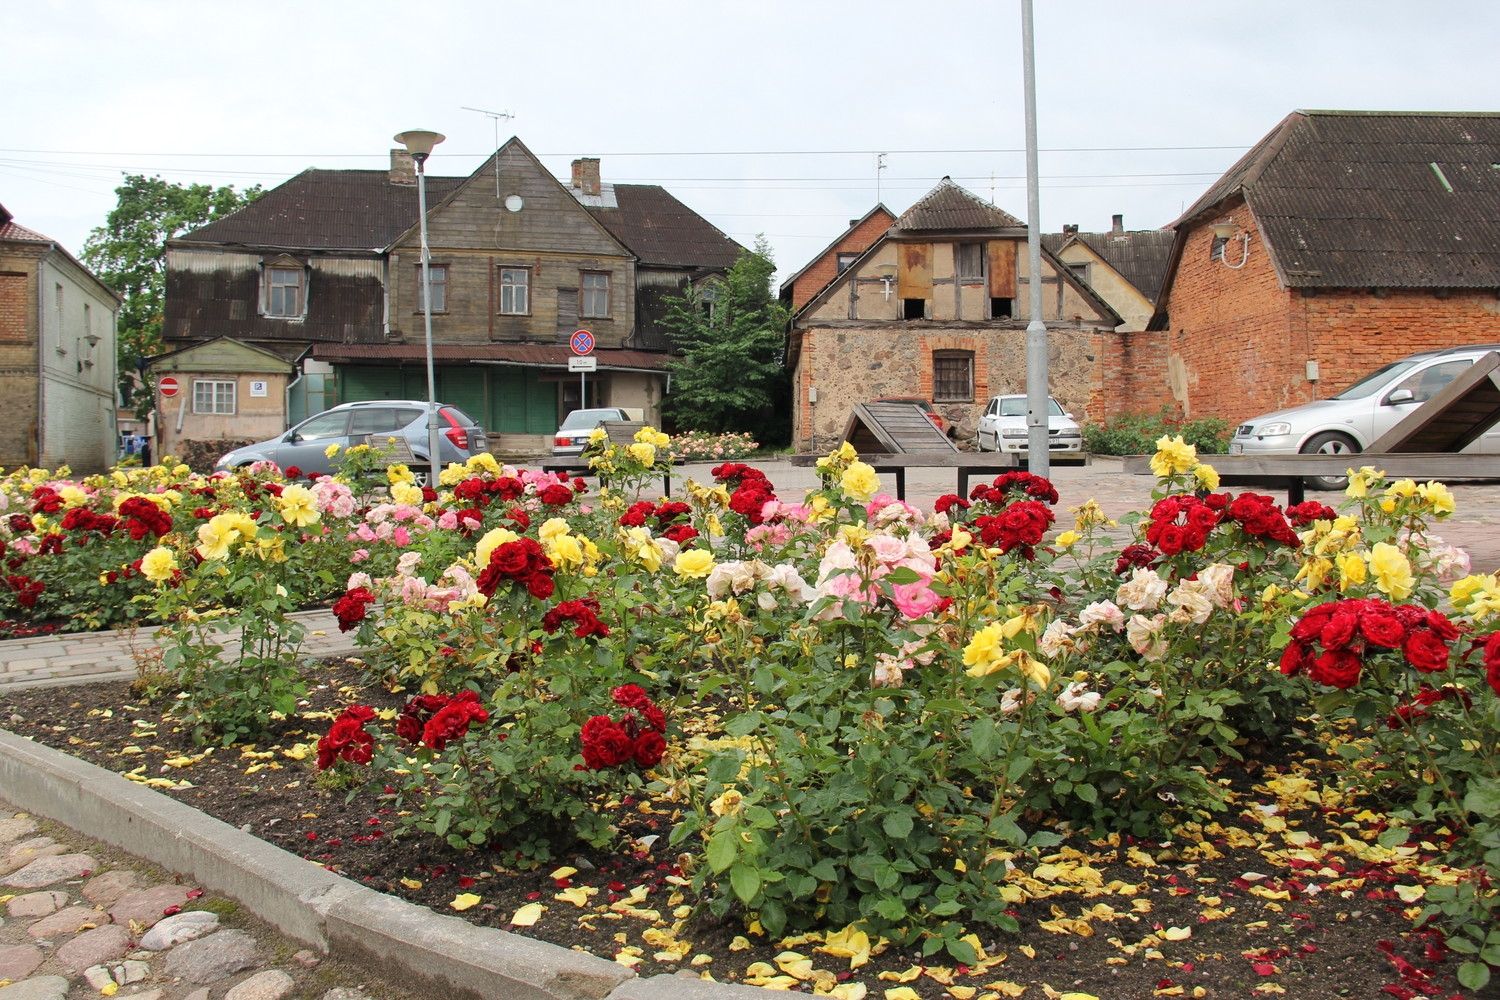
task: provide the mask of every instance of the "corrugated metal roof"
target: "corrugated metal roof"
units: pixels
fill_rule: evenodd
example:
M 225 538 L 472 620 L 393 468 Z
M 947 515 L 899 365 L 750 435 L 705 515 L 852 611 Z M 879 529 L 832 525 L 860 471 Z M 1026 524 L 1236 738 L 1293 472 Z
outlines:
M 451 361 L 499 362 L 566 369 L 573 352 L 567 345 L 485 344 L 475 345 L 435 345 L 433 351 L 434 360 Z M 421 344 L 356 344 L 320 343 L 313 346 L 312 355 L 315 359 L 333 362 L 396 361 L 425 362 L 425 347 Z M 641 351 L 601 349 L 593 352 L 601 369 L 628 369 L 665 370 L 673 355 Z
M 1392 287 L 1500 288 L 1500 137 L 1500 114 L 1302 111 L 1290 115 L 1207 191 L 1173 226 L 1213 215 L 1226 200 L 1242 195 L 1285 282 L 1292 287 Z
M 1160 292 L 1170 260 L 1175 233 L 1168 229 L 1121 232 L 1045 234 L 1042 238 L 1043 246 L 1057 254 L 1070 239 L 1076 239 L 1085 244 L 1154 304 Z
M 944 177 L 937 186 L 899 217 L 892 229 L 893 236 L 924 231 L 983 230 L 1025 228 L 1025 224 L 1013 216 L 991 205 L 952 181 L 950 177 Z
M 717 269 L 726 269 L 733 265 L 744 248 L 658 185 L 613 184 L 617 206 L 584 206 L 598 221 L 645 264 Z

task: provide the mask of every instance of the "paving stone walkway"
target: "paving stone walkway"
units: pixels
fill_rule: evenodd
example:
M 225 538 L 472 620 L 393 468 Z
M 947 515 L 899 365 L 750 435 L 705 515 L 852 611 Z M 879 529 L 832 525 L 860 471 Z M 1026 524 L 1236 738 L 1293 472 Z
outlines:
M 0 803 L 0 1000 L 64 1000 L 103 996 L 147 1000 L 409 1000 L 410 994 L 385 984 L 369 982 L 239 915 L 234 904 L 167 877 L 151 866 Z

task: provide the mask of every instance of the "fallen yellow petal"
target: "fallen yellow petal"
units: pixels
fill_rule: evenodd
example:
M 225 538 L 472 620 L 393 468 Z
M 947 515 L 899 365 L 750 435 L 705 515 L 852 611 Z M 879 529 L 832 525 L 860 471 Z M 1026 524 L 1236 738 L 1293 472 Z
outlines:
M 510 922 L 514 926 L 528 927 L 534 925 L 539 919 L 545 908 L 542 904 L 533 902 L 524 905 L 516 910 Z
M 884 993 L 885 1000 L 920 1000 L 919 996 L 913 988 L 905 986 L 900 986 L 886 989 Z
M 460 893 L 450 903 L 451 908 L 458 911 L 463 911 L 471 908 L 481 902 L 481 897 L 475 894 L 469 893 Z

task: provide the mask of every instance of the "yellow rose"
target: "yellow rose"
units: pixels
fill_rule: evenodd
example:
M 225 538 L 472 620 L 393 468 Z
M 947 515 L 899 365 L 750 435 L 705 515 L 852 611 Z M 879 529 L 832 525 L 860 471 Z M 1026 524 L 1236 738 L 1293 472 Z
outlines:
M 554 517 L 545 521 L 538 530 L 538 538 L 544 542 L 559 537 L 568 535 L 570 531 L 568 522 L 564 518 Z
M 1200 463 L 1193 466 L 1192 472 L 1200 488 L 1205 489 L 1211 492 L 1218 490 L 1220 483 L 1220 477 L 1216 470 L 1210 465 Z
M 1363 498 L 1367 496 L 1370 485 L 1384 476 L 1384 472 L 1376 469 L 1372 466 L 1362 466 L 1358 470 L 1352 469 L 1347 470 L 1350 479 L 1345 491 L 1346 495 L 1352 498 Z
M 284 488 L 281 495 L 277 500 L 278 512 L 285 522 L 300 528 L 319 521 L 321 516 L 316 506 L 316 495 L 308 488 L 298 485 L 291 485 Z
M 626 529 L 623 540 L 626 553 L 650 572 L 654 573 L 660 571 L 664 553 L 647 529 L 640 527 Z
M 394 502 L 401 505 L 414 506 L 422 506 L 424 495 L 422 489 L 413 483 L 401 481 L 393 483 L 390 487 L 390 493 Z
M 388 482 L 393 485 L 399 483 L 415 483 L 415 476 L 406 464 L 395 464 L 388 467 L 386 471 Z
M 1410 479 L 1401 479 L 1389 484 L 1384 492 L 1386 496 L 1409 498 L 1417 495 L 1417 485 Z
M 324 450 L 325 457 L 332 459 L 339 451 L 339 445 L 335 443 L 336 444 L 331 444 Z
M 602 427 L 596 427 L 590 432 L 588 440 L 590 445 L 598 445 L 604 443 L 608 437 L 608 432 Z
M 1339 589 L 1342 593 L 1351 587 L 1364 584 L 1367 579 L 1366 564 L 1363 558 L 1357 553 L 1349 553 L 1336 556 L 1334 560 L 1340 575 Z
M 1151 459 L 1150 464 L 1151 472 L 1159 478 L 1190 472 L 1196 461 L 1196 449 L 1185 442 L 1181 435 L 1170 437 L 1164 436 L 1156 442 L 1158 451 Z
M 1487 617 L 1500 611 L 1500 574 L 1477 574 L 1468 576 L 1454 582 L 1450 590 L 1450 598 L 1454 608 L 1475 618 Z
M 584 564 L 584 550 L 578 539 L 570 535 L 564 534 L 542 539 L 542 545 L 545 552 L 558 569 L 572 570 Z
M 1066 548 L 1071 547 L 1083 537 L 1076 531 L 1068 530 L 1059 534 L 1055 540 L 1055 544 L 1061 548 Z
M 148 580 L 154 583 L 162 583 L 170 580 L 178 568 L 178 564 L 171 549 L 164 546 L 157 546 L 143 556 L 141 562 L 141 570 Z
M 627 451 L 631 458 L 643 465 L 649 467 L 655 464 L 656 448 L 653 444 L 636 442 L 628 446 Z
M 1426 501 L 1437 516 L 1443 517 L 1456 511 L 1456 503 L 1454 497 L 1443 483 L 1430 481 L 1417 487 L 1417 493 Z
M 866 503 L 874 496 L 880 485 L 878 476 L 873 468 L 865 463 L 855 460 L 846 468 L 841 477 L 840 487 L 850 498 L 860 503 Z
M 1416 583 L 1409 561 L 1396 546 L 1386 543 L 1377 543 L 1372 548 L 1368 558 L 1370 570 L 1374 576 L 1377 589 L 1387 594 L 1394 600 L 1403 600 L 1411 594 Z
M 469 457 L 465 464 L 466 471 L 476 473 L 487 473 L 495 475 L 502 475 L 502 468 L 497 460 L 490 453 L 486 452 Z
M 706 578 L 715 567 L 715 561 L 711 552 L 703 549 L 690 548 L 682 551 L 678 554 L 673 564 L 673 570 L 679 577 L 698 579 Z
M 968 669 L 968 676 L 981 677 L 997 671 L 1009 664 L 1003 646 L 1003 623 L 994 622 L 979 630 L 963 650 L 963 663 Z

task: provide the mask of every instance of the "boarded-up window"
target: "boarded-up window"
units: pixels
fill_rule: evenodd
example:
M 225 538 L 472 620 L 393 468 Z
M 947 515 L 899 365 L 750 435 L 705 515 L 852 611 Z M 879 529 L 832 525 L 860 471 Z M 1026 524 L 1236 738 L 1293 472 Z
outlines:
M 898 297 L 902 299 L 927 299 L 931 297 L 933 284 L 931 263 L 932 245 L 925 243 L 903 243 L 898 245 L 899 252 Z
M 989 242 L 989 269 L 990 297 L 1009 299 L 1016 297 L 1017 273 L 1017 242 L 1012 240 Z
M 971 402 L 974 397 L 974 354 L 970 351 L 945 350 L 933 352 L 933 402 Z
M 955 251 L 955 263 L 957 276 L 961 281 L 972 282 L 982 281 L 984 274 L 985 245 L 980 243 L 956 244 Z

